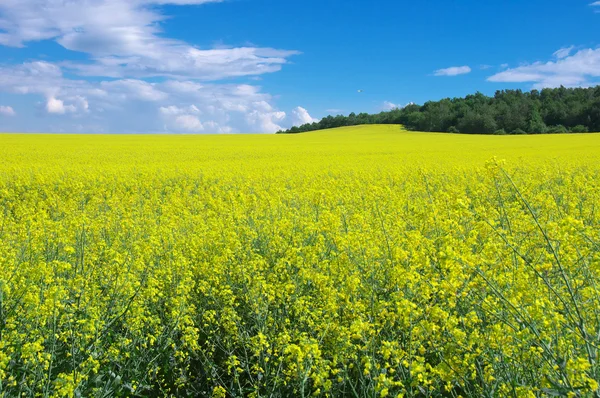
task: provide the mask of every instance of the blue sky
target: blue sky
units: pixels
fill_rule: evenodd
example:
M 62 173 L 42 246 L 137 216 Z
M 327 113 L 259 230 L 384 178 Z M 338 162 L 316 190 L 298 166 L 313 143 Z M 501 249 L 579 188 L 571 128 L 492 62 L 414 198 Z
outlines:
M 206 133 L 271 132 L 337 113 L 374 112 L 412 102 L 421 103 L 446 97 L 462 96 L 477 91 L 492 94 L 497 89 L 600 85 L 600 0 L 507 0 L 500 2 L 473 0 L 440 1 L 308 0 L 299 3 L 289 0 L 1 0 L 0 5 L 0 131 L 118 133 Z

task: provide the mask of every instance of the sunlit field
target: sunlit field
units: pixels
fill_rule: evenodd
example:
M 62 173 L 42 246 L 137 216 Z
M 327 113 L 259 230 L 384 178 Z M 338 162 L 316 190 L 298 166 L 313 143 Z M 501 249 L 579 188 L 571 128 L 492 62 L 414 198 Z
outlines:
M 396 125 L 345 128 L 292 135 L 157 136 L 0 134 L 0 397 L 44 396 L 383 397 L 475 397 L 598 396 L 600 328 L 600 134 L 485 136 L 406 132 Z

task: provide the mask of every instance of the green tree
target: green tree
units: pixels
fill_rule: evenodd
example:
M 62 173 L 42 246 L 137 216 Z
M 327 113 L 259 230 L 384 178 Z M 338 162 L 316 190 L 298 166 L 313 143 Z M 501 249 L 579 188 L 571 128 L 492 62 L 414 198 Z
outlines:
M 462 133 L 471 134 L 491 134 L 495 132 L 498 128 L 497 124 L 491 114 L 487 113 L 479 113 L 471 112 L 466 115 L 459 121 L 458 128 Z
M 462 98 L 448 98 L 437 101 L 429 101 L 422 106 L 417 104 L 410 104 L 403 108 L 375 114 L 362 113 L 358 114 L 327 116 L 318 122 L 295 127 L 279 133 L 293 133 L 345 126 L 376 123 L 391 124 L 401 124 L 410 129 L 420 131 L 430 131 L 493 134 L 503 130 L 512 134 L 575 131 L 600 131 L 600 87 L 592 88 L 569 88 L 561 87 L 554 89 L 533 90 L 529 93 L 518 90 L 497 90 L 493 97 L 489 97 L 479 92 Z
M 533 107 L 529 121 L 528 128 L 528 132 L 532 134 L 541 134 L 545 133 L 547 128 L 538 109 L 534 108 Z

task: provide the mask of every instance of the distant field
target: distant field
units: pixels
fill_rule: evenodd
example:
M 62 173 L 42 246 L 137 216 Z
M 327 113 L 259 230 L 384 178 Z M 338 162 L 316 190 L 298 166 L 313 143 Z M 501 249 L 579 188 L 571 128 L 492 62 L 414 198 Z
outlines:
M 292 135 L 157 136 L 0 134 L 0 396 L 198 396 L 231 397 L 348 396 L 492 397 L 587 396 L 598 394 L 600 330 L 600 134 L 485 136 L 408 132 L 395 125 L 372 125 Z
M 103 171 L 134 168 L 172 170 L 185 168 L 230 172 L 234 169 L 288 168 L 319 169 L 326 173 L 326 167 L 357 168 L 368 168 L 373 157 L 378 159 L 381 167 L 405 165 L 407 161 L 438 165 L 481 166 L 493 156 L 502 157 L 515 163 L 532 159 L 554 160 L 559 158 L 571 161 L 599 158 L 600 134 L 580 134 L 501 136 L 460 135 L 444 133 L 423 133 L 402 131 L 399 125 L 375 125 L 332 129 L 294 135 L 188 135 L 184 136 L 164 135 L 42 135 L 0 134 L 0 168 L 5 169 L 15 167 L 31 169 L 36 167 L 80 170 L 81 166 L 93 168 L 102 167 Z

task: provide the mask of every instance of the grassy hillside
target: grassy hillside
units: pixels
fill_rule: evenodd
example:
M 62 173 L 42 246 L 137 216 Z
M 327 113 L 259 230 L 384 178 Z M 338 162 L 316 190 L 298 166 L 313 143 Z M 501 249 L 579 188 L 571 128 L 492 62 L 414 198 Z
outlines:
M 600 304 L 600 135 L 474 136 L 406 132 L 394 125 L 344 128 L 296 135 L 174 136 L 0 135 L 0 396 L 106 396 L 319 397 L 346 396 L 371 397 L 592 396 L 599 391 Z
M 600 130 L 600 86 L 584 88 L 548 88 L 526 92 L 519 90 L 502 90 L 489 97 L 479 92 L 462 98 L 446 98 L 439 101 L 429 101 L 422 105 L 412 104 L 375 114 L 360 113 L 356 114 L 329 116 L 315 122 L 293 127 L 280 133 L 298 133 L 338 127 L 371 124 L 401 124 L 414 131 L 463 133 L 468 134 L 508 135 L 571 133 L 580 133 Z

